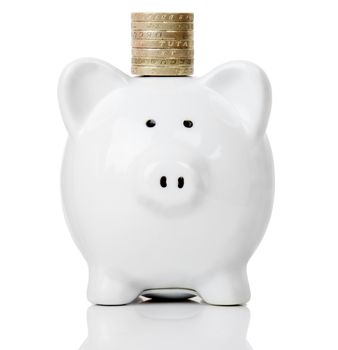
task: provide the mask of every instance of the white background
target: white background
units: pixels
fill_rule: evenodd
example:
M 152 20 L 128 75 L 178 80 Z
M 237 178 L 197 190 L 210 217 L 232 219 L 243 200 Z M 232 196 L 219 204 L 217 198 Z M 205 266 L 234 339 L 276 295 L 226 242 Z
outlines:
M 68 62 L 83 55 L 105 59 L 125 72 L 130 72 L 130 11 L 190 11 L 195 13 L 195 74 L 203 75 L 217 65 L 233 59 L 251 60 L 264 68 L 271 81 L 273 89 L 273 107 L 268 132 L 275 158 L 276 192 L 273 214 L 264 240 L 249 264 L 252 299 L 248 305 L 251 312 L 248 339 L 254 350 L 275 349 L 300 349 L 337 348 L 338 312 L 337 302 L 338 290 L 338 154 L 338 52 L 337 48 L 338 12 L 336 1 L 286 0 L 176 1 L 48 0 L 1 0 L 0 5 L 0 278 L 0 349 L 78 349 L 87 335 L 86 310 L 89 305 L 86 299 L 87 268 L 83 259 L 73 243 L 64 222 L 60 201 L 59 178 L 62 155 L 67 136 L 58 110 L 56 91 L 58 76 Z

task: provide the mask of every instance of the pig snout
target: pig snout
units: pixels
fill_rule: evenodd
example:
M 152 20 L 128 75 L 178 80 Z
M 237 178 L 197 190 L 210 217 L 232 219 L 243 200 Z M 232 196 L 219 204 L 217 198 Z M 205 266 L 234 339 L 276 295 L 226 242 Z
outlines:
M 183 163 L 179 162 L 157 162 L 159 163 L 152 164 L 145 168 L 144 179 L 149 190 L 157 190 L 155 191 L 164 194 L 164 190 L 172 192 L 187 191 L 195 191 L 199 181 L 198 177 L 198 173 L 188 164 Z
M 171 160 L 159 160 L 146 163 L 139 174 L 138 185 L 138 197 L 143 204 L 154 210 L 165 210 L 166 212 L 187 211 L 183 209 L 190 209 L 197 205 L 205 189 L 205 182 L 194 162 Z

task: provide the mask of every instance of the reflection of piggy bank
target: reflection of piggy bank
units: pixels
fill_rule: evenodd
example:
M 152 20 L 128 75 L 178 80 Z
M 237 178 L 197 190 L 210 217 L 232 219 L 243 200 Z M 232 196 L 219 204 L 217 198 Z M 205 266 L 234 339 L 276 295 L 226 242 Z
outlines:
M 246 303 L 250 296 L 246 270 L 247 262 L 263 236 L 270 215 L 273 199 L 273 162 L 265 132 L 270 109 L 271 95 L 269 83 L 265 75 L 258 67 L 246 62 L 236 62 L 221 66 L 202 78 L 180 77 L 143 77 L 131 78 L 106 63 L 91 59 L 85 59 L 69 64 L 61 77 L 59 87 L 59 98 L 62 114 L 70 135 L 65 152 L 62 174 L 62 190 L 65 213 L 74 240 L 88 262 L 90 275 L 88 293 L 89 300 L 98 304 L 122 304 L 131 302 L 138 294 L 148 289 L 181 288 L 197 291 L 207 303 L 227 305 Z
M 113 307 L 93 306 L 89 308 L 87 316 L 88 320 L 88 338 L 79 350 L 104 350 L 117 349 L 122 350 L 141 349 L 152 349 L 170 350 L 175 349 L 196 350 L 209 348 L 213 350 L 223 349 L 240 350 L 250 350 L 251 348 L 246 338 L 250 315 L 249 310 L 245 307 L 231 307 L 227 308 L 200 304 L 193 302 L 185 303 L 148 303 L 134 304 L 123 307 Z

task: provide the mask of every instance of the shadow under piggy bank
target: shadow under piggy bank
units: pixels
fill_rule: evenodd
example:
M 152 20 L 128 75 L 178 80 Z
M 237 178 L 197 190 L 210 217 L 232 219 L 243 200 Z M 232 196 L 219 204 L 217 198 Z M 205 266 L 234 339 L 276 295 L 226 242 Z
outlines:
M 79 350 L 109 350 L 113 349 L 126 350 L 132 349 L 163 350 L 175 348 L 189 350 L 207 349 L 214 350 L 220 349 L 239 350 L 247 350 L 252 349 L 246 339 L 250 316 L 248 308 L 240 306 L 232 307 L 218 307 L 192 301 L 178 302 L 158 302 L 149 301 L 145 302 L 139 302 L 125 306 L 93 306 L 88 309 L 88 338 Z

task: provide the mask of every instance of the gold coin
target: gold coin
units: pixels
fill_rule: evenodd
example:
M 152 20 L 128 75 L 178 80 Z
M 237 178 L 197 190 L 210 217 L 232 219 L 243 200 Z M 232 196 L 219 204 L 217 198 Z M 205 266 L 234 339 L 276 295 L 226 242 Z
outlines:
M 133 57 L 132 60 L 132 64 L 134 65 L 155 66 L 169 66 L 167 67 L 176 66 L 192 66 L 193 62 L 193 59 L 189 58 L 155 58 L 137 57 Z
M 193 22 L 194 18 L 194 14 L 192 13 L 132 13 L 131 15 L 132 21 L 137 22 Z
M 135 57 L 148 57 L 163 58 L 161 57 L 167 58 L 171 57 L 172 58 L 193 58 L 194 54 L 194 50 L 190 49 L 184 50 L 186 49 L 143 49 L 133 48 L 132 51 L 132 56 Z
M 167 39 L 176 40 L 192 40 L 193 38 L 193 31 L 133 31 L 132 34 L 132 39 L 141 40 Z
M 132 43 L 132 47 L 137 48 L 149 48 L 168 49 L 189 49 L 193 48 L 193 41 L 191 40 L 139 40 L 133 40 Z
M 131 69 L 132 74 L 136 75 L 155 76 L 183 76 L 192 75 L 193 73 L 193 67 L 160 67 L 152 66 L 154 67 L 145 66 L 141 66 L 133 65 Z
M 193 23 L 189 23 L 183 22 L 184 23 L 176 22 L 132 22 L 132 29 L 135 31 L 159 30 L 170 31 L 186 31 L 193 30 Z

